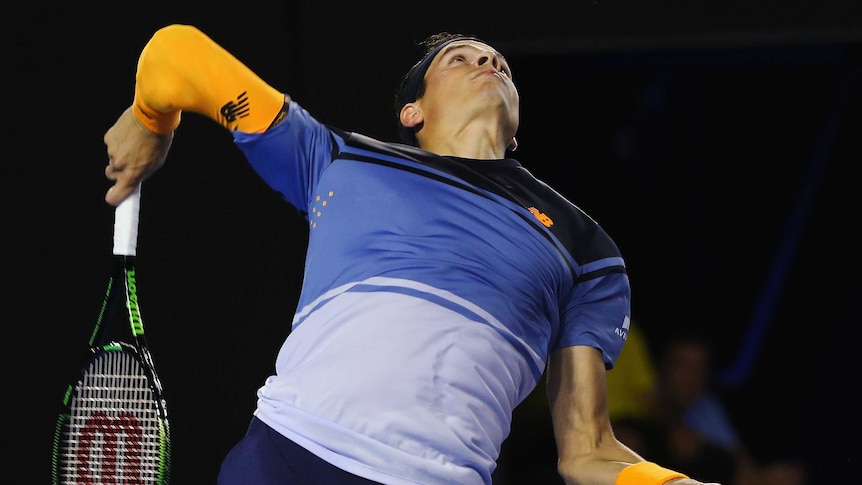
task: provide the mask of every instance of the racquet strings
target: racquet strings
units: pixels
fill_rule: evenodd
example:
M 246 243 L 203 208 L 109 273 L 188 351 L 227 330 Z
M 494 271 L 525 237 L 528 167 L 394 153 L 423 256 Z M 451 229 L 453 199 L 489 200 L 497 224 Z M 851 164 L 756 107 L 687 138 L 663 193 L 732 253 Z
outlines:
M 162 478 L 164 432 L 162 418 L 156 403 L 157 399 L 143 366 L 136 355 L 123 351 L 110 351 L 102 353 L 91 362 L 77 385 L 70 407 L 70 418 L 67 430 L 66 449 L 60 455 L 67 461 L 59 465 L 69 483 L 104 483 L 143 484 L 158 483 Z

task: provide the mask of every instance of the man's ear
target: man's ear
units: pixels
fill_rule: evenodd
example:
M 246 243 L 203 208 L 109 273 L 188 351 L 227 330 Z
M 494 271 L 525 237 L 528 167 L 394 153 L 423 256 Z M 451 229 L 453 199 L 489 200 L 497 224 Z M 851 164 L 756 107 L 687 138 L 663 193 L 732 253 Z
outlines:
M 399 118 L 402 125 L 409 128 L 412 128 L 418 125 L 424 121 L 421 111 L 415 103 L 406 103 L 401 109 Z

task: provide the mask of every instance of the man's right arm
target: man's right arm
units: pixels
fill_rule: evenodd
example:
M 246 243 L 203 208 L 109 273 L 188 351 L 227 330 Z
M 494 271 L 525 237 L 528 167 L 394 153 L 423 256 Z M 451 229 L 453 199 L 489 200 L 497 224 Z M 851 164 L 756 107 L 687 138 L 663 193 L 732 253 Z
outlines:
M 135 116 L 154 132 L 165 133 L 172 131 L 179 124 L 180 111 L 191 111 L 205 115 L 228 129 L 251 133 L 262 132 L 268 128 L 285 103 L 284 95 L 264 81 L 231 54 L 194 26 L 174 24 L 158 30 L 142 50 L 137 66 L 134 110 Z
M 285 95 L 268 84 L 231 54 L 194 26 L 173 24 L 158 30 L 142 50 L 137 67 L 134 102 L 106 133 L 104 138 L 109 158 L 106 177 L 115 182 L 104 197 L 109 204 L 117 205 L 163 164 L 183 110 L 199 113 L 217 122 L 228 129 L 252 133 L 263 132 L 284 116 L 287 100 Z

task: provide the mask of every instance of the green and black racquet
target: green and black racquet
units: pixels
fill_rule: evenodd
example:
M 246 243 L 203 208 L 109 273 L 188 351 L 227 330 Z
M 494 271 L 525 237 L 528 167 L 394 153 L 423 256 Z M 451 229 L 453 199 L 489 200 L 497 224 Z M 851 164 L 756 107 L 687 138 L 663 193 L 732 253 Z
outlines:
M 138 299 L 136 272 L 136 252 L 140 194 L 139 185 L 134 194 L 117 206 L 115 213 L 113 254 L 116 264 L 115 272 L 109 277 L 104 299 L 89 341 L 90 355 L 77 380 L 67 388 L 63 401 L 63 407 L 56 425 L 53 452 L 53 484 L 168 484 L 170 468 L 170 435 L 166 407 L 161 387 L 145 337 L 141 310 Z M 130 334 L 107 342 L 108 332 L 116 319 L 125 320 Z

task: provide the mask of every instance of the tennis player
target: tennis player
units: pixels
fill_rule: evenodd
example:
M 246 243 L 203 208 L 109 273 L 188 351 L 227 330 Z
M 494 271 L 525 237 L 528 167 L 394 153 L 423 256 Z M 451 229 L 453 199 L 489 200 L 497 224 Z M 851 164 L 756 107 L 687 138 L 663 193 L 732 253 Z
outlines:
M 109 161 L 105 175 L 114 182 L 105 200 L 116 205 L 164 163 L 183 111 L 204 115 L 228 129 L 254 170 L 309 222 L 309 234 L 304 281 L 290 333 L 275 360 L 275 369 L 258 390 L 256 408 L 246 435 L 228 454 L 220 467 L 219 484 L 310 484 L 469 485 L 490 484 L 502 443 L 510 433 L 513 411 L 545 375 L 558 455 L 558 472 L 569 485 L 694 485 L 702 483 L 643 459 L 616 439 L 608 419 L 605 376 L 622 349 L 629 325 L 630 287 L 621 251 L 599 224 L 512 158 L 519 121 L 519 97 L 509 64 L 500 52 L 478 38 L 444 33 L 427 38 L 424 57 L 408 71 L 397 92 L 396 112 L 404 143 L 385 142 L 323 124 L 288 95 L 269 85 L 196 27 L 172 24 L 157 31 L 143 49 L 138 62 L 134 102 L 104 135 Z

